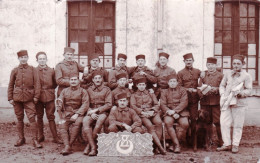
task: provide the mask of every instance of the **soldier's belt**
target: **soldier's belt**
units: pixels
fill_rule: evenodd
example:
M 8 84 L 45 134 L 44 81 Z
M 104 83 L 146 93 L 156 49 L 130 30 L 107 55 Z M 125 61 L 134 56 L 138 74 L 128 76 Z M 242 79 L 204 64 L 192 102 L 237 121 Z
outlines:
M 51 89 L 55 89 L 53 87 L 49 86 L 44 86 L 40 88 L 44 90 Z
M 101 103 L 97 104 L 90 104 L 90 108 L 97 108 L 102 106 L 106 103 Z
M 15 87 L 15 88 L 26 89 L 34 89 L 34 86 L 23 86 L 19 87 Z

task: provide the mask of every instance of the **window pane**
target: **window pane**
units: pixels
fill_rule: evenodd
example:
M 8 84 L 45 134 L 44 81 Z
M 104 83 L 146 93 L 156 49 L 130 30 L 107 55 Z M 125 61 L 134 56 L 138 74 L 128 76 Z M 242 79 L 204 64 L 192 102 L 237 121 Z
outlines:
M 231 31 L 223 31 L 223 43 L 231 43 L 232 39 Z
M 69 12 L 70 16 L 78 16 L 78 3 L 70 3 L 69 6 Z
M 71 42 L 70 45 L 71 48 L 75 49 L 75 53 L 73 54 L 78 54 L 78 48 L 79 50 L 78 46 L 78 43 L 75 43 Z
M 108 68 L 112 67 L 112 56 L 105 56 L 104 59 L 104 67 Z
M 95 53 L 97 53 L 101 55 L 104 55 L 104 44 L 102 43 L 95 43 Z
M 224 18 L 224 30 L 231 30 L 231 18 Z
M 111 30 L 109 31 L 105 31 L 104 42 L 112 42 L 112 31 Z
M 79 61 L 81 65 L 85 66 L 86 67 L 88 63 L 88 60 L 86 55 L 82 56 L 79 56 L 79 60 L 81 61 Z
M 105 29 L 112 29 L 113 28 L 112 19 L 113 18 L 106 18 L 104 24 L 105 22 L 104 26 L 105 24 Z
M 222 30 L 222 18 L 215 18 L 215 30 Z
M 79 17 L 79 28 L 82 29 L 87 29 L 88 27 L 88 17 Z
M 248 48 L 248 44 L 240 44 L 240 54 L 242 55 L 246 55 L 247 57 L 248 51 L 247 53 Z
M 223 48 L 222 55 L 229 55 L 229 56 L 233 54 L 233 50 L 231 49 L 233 49 L 232 44 L 226 43 L 222 45 L 222 50 Z
M 95 25 L 96 29 L 103 29 L 103 18 L 95 18 Z
M 248 31 L 248 43 L 255 43 L 255 31 Z
M 255 18 L 249 18 L 249 30 L 254 30 L 255 28 Z
M 222 57 L 221 56 L 219 57 L 214 56 L 217 58 L 217 67 L 222 67 Z
M 105 43 L 104 46 L 104 55 L 112 55 L 112 46 L 113 48 L 112 43 Z
M 215 43 L 215 55 L 222 55 L 222 44 L 220 43 Z
M 96 31 L 95 41 L 96 43 L 103 42 L 103 32 L 101 31 Z
M 102 17 L 104 15 L 103 12 L 103 7 L 102 3 L 97 3 L 95 9 L 95 17 Z
M 88 3 L 82 2 L 84 3 L 80 3 L 79 6 L 79 15 L 82 16 L 88 16 L 88 12 L 89 8 L 88 7 Z
M 240 43 L 247 43 L 247 31 L 240 31 Z
M 78 42 L 78 31 L 76 30 L 70 30 L 70 35 L 69 33 L 70 37 L 70 42 Z
M 215 31 L 215 43 L 221 43 L 222 41 L 222 32 L 220 31 Z
M 79 43 L 79 54 L 82 55 L 87 56 L 88 52 L 88 43 Z
M 256 44 L 248 44 L 248 55 L 256 55 Z
M 231 57 L 229 56 L 224 56 L 223 59 L 223 68 L 231 68 Z
M 108 17 L 112 17 L 113 15 L 113 5 L 111 4 L 105 4 L 105 16 Z
M 247 30 L 247 18 L 240 18 L 240 30 Z
M 86 30 L 79 30 L 79 42 L 88 42 L 88 31 Z
M 78 29 L 78 17 L 70 17 L 70 28 L 73 29 Z
M 222 12 L 223 4 L 221 3 L 216 3 L 215 8 L 215 15 L 219 17 L 222 17 Z
M 104 67 L 104 63 L 103 65 L 104 62 L 103 59 L 104 57 L 103 56 L 99 56 L 100 60 L 100 61 L 99 67 Z
M 256 66 L 256 58 L 254 57 L 248 57 L 248 68 L 255 68 Z
M 248 72 L 251 76 L 253 81 L 257 80 L 256 79 L 255 74 L 256 74 L 254 69 L 249 69 Z
M 245 3 L 240 3 L 240 16 L 243 17 L 247 17 L 247 4 Z
M 224 6 L 224 16 L 226 16 L 231 17 L 232 15 L 232 7 L 231 3 L 225 3 Z
M 249 17 L 255 17 L 255 5 L 249 4 Z

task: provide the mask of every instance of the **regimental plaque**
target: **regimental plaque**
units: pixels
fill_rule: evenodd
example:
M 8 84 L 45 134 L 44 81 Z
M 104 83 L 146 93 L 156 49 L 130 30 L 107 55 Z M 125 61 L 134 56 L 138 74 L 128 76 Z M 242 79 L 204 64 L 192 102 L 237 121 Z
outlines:
M 152 135 L 148 133 L 143 134 L 137 133 L 133 133 L 125 131 L 123 132 L 113 133 L 113 132 L 108 134 L 102 133 L 103 134 L 98 134 L 98 152 L 97 156 L 152 156 L 153 154 L 153 150 Z

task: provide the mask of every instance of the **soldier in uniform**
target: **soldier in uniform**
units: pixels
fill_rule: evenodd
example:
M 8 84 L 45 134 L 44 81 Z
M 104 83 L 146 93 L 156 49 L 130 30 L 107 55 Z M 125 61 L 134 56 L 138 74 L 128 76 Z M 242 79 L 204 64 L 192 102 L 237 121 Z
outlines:
M 162 135 L 162 121 L 160 117 L 159 110 L 159 106 L 158 101 L 154 93 L 150 93 L 146 88 L 146 78 L 142 77 L 144 78 L 140 78 L 135 81 L 138 89 L 131 97 L 130 100 L 130 105 L 132 109 L 134 109 L 141 118 L 143 124 L 148 130 L 148 131 L 152 136 L 155 144 L 158 148 L 161 153 L 161 154 L 165 155 L 166 153 L 160 142 L 160 139 Z
M 157 80 L 157 79 L 154 75 L 153 70 L 150 69 L 146 66 L 144 65 L 146 64 L 145 55 L 141 54 L 136 56 L 136 60 L 137 66 L 129 68 L 129 78 L 133 80 L 134 84 L 133 86 L 133 90 L 136 91 L 137 89 L 135 81 L 136 80 L 142 77 L 146 78 L 147 82 L 147 89 L 149 89 L 153 88 L 153 84 L 156 84 Z
M 160 99 L 161 91 L 168 88 L 168 84 L 167 77 L 168 76 L 172 74 L 176 74 L 176 71 L 172 68 L 168 66 L 167 65 L 169 56 L 170 55 L 164 52 L 160 52 L 162 53 L 159 53 L 159 59 L 157 63 L 156 62 L 156 67 L 154 71 L 154 74 L 157 79 L 157 87 L 155 93 L 157 99 Z
M 61 154 L 66 155 L 70 154 L 72 152 L 71 147 L 80 132 L 82 125 L 83 118 L 85 114 L 89 108 L 89 98 L 88 94 L 86 90 L 80 87 L 80 82 L 78 77 L 78 73 L 74 74 L 69 75 L 71 76 L 69 81 L 70 85 L 70 87 L 63 89 L 60 95 L 57 100 L 56 105 L 57 109 L 60 116 L 60 120 L 59 124 L 61 124 L 61 130 L 60 130 L 63 141 L 65 147 L 62 151 Z M 69 133 L 69 129 L 71 125 L 70 134 Z
M 61 92 L 64 88 L 66 88 L 70 86 L 70 78 L 72 74 L 77 74 L 84 71 L 84 67 L 79 64 L 75 61 L 73 59 L 74 54 L 75 50 L 74 49 L 69 47 L 65 47 L 63 57 L 64 55 L 64 60 L 56 65 L 55 72 L 56 83 L 59 85 L 57 95 L 59 96 Z
M 89 143 L 86 147 L 83 154 L 91 156 L 95 156 L 97 153 L 96 141 L 97 135 L 101 130 L 106 119 L 112 106 L 112 94 L 110 88 L 104 85 L 103 80 L 103 73 L 99 71 L 94 71 L 92 75 L 92 80 L 94 84 L 87 89 L 90 99 L 90 106 L 89 110 L 83 120 L 83 135 L 86 141 L 86 139 L 87 139 Z M 92 129 L 95 121 L 96 123 L 93 130 Z M 90 145 L 91 149 L 90 151 L 89 147 Z
M 83 88 L 87 89 L 91 86 L 93 85 L 92 77 L 93 73 L 94 72 L 98 71 L 102 73 L 103 78 L 103 82 L 107 87 L 108 83 L 107 84 L 108 80 L 108 71 L 102 67 L 99 67 L 100 61 L 99 54 L 95 53 L 94 54 L 89 56 L 90 66 L 87 67 L 87 70 L 86 68 L 83 75 L 83 79 L 82 86 Z
M 189 114 L 189 112 L 186 107 L 188 106 L 188 98 L 187 94 L 186 89 L 178 85 L 177 76 L 176 74 L 172 74 L 167 77 L 169 88 L 162 91 L 160 100 L 161 106 L 161 108 L 164 114 L 164 122 L 166 126 L 168 133 L 172 140 L 175 146 L 174 152 L 176 153 L 180 153 L 181 149 L 178 138 L 183 140 L 186 136 L 186 132 L 189 126 L 188 118 Z M 173 127 L 174 122 L 178 122 L 180 126 L 180 127 L 177 133 L 177 137 L 176 134 L 175 130 Z
M 33 145 L 38 148 L 42 147 L 40 143 L 38 142 L 37 137 L 38 129 L 36 119 L 36 110 L 35 105 L 38 101 L 40 97 L 40 86 L 39 77 L 37 72 L 34 67 L 27 64 L 28 59 L 28 55 L 27 50 L 22 50 L 17 53 L 19 62 L 20 62 L 19 66 L 13 69 L 11 73 L 8 89 L 8 99 L 9 103 L 13 105 L 15 114 L 18 121 L 17 123 L 17 127 L 19 139 L 17 141 L 14 146 L 18 147 L 25 144 L 24 131 L 24 110 L 30 123 L 31 128 L 33 136 Z
M 56 86 L 55 75 L 54 69 L 49 67 L 46 63 L 47 61 L 47 56 L 45 52 L 38 52 L 36 55 L 36 59 L 39 64 L 37 68 L 36 69 L 39 76 L 41 87 L 40 97 L 39 101 L 36 105 L 37 119 L 39 135 L 38 137 L 38 141 L 41 142 L 45 140 L 43 129 L 44 129 L 43 117 L 44 115 L 44 108 L 46 113 L 48 121 L 49 121 L 49 125 L 53 138 L 53 142 L 62 144 L 62 142 L 57 135 L 56 125 L 55 120 L 55 114 L 54 116 L 55 110 L 55 101 L 54 103 L 55 97 L 55 90 Z
M 200 77 L 201 72 L 199 69 L 193 68 L 194 59 L 192 53 L 188 53 L 183 56 L 185 65 L 185 68 L 178 72 L 178 81 L 179 85 L 185 88 L 186 88 L 188 95 L 188 108 L 190 113 L 191 127 L 191 140 L 195 139 L 194 138 L 194 133 L 196 125 L 196 120 L 198 116 L 198 105 L 199 97 L 197 91 L 198 84 L 198 80 Z
M 118 63 L 115 67 L 110 70 L 108 78 L 108 85 L 110 88 L 112 90 L 116 88 L 117 88 L 118 85 L 116 76 L 119 74 L 123 73 L 126 74 L 126 78 L 128 83 L 128 71 L 129 71 L 127 67 L 126 66 L 126 62 L 127 56 L 125 54 L 119 53 L 117 59 L 117 63 Z
M 118 106 L 115 110 L 111 110 L 109 117 L 109 129 L 108 127 L 109 132 L 115 132 L 127 130 L 128 132 L 132 132 L 134 133 L 136 132 L 143 133 L 142 126 L 142 122 L 140 118 L 134 110 L 128 107 L 128 98 L 126 93 L 119 93 L 117 97 L 118 102 Z
M 223 77 L 223 74 L 217 71 L 216 66 L 217 68 L 217 59 L 213 57 L 209 57 L 208 59 L 207 57 L 207 63 L 206 65 L 208 70 L 205 73 L 205 77 L 200 80 L 199 85 L 200 86 L 205 85 L 205 89 L 210 88 L 208 92 L 203 93 L 202 90 L 198 89 L 198 93 L 201 97 L 200 101 L 201 109 L 204 110 L 208 111 L 210 116 L 211 121 L 216 127 L 217 134 L 218 138 L 218 146 L 222 146 L 223 141 L 222 140 L 221 132 L 220 127 L 220 103 L 219 86 Z

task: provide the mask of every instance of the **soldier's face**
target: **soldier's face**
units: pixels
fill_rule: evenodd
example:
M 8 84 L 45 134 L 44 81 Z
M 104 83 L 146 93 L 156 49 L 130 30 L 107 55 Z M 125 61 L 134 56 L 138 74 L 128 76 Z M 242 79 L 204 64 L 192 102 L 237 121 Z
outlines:
M 188 67 L 192 67 L 194 62 L 193 58 L 189 58 L 185 60 L 184 59 L 185 66 Z
M 127 98 L 122 98 L 124 99 L 119 99 L 118 102 L 118 106 L 121 108 L 126 108 L 128 104 L 128 102 Z
M 141 83 L 137 84 L 137 87 L 139 91 L 144 91 L 146 87 L 146 84 L 144 83 Z
M 28 58 L 29 58 L 28 55 L 26 55 L 24 56 L 18 57 L 18 59 L 21 65 L 22 64 L 27 64 Z
M 126 60 L 123 58 L 119 58 L 118 60 L 118 64 L 120 67 L 124 67 L 126 64 Z
M 78 77 L 71 77 L 70 80 L 70 86 L 78 86 L 79 85 L 79 81 Z
M 159 58 L 159 63 L 162 67 L 163 66 L 167 65 L 168 61 L 168 59 L 166 57 L 162 56 Z
M 45 66 L 47 61 L 47 56 L 45 54 L 41 54 L 40 56 L 39 54 L 37 61 L 40 66 Z
M 126 83 L 127 83 L 127 79 L 125 78 L 120 78 L 117 82 L 120 87 L 125 87 Z
M 92 59 L 90 62 L 90 64 L 92 68 L 96 68 L 99 67 L 100 60 L 98 59 L 100 58 L 94 58 L 96 59 Z
M 172 80 L 171 78 L 168 82 L 169 87 L 172 88 L 176 88 L 178 84 L 178 83 L 177 79 L 173 78 Z
M 138 59 L 136 62 L 137 66 L 141 68 L 144 67 L 146 62 L 145 59 Z
M 242 68 L 244 64 L 243 64 L 241 60 L 237 59 L 234 59 L 232 62 L 233 70 L 237 71 L 241 71 Z
M 217 65 L 213 63 L 207 63 L 206 66 L 209 72 L 215 72 L 217 67 Z
M 94 76 L 92 80 L 95 85 L 98 86 L 102 84 L 102 81 L 103 79 L 101 75 L 97 75 L 95 76 Z
M 68 61 L 72 61 L 73 59 L 74 54 L 69 52 L 65 52 L 67 53 L 64 53 L 64 59 Z

